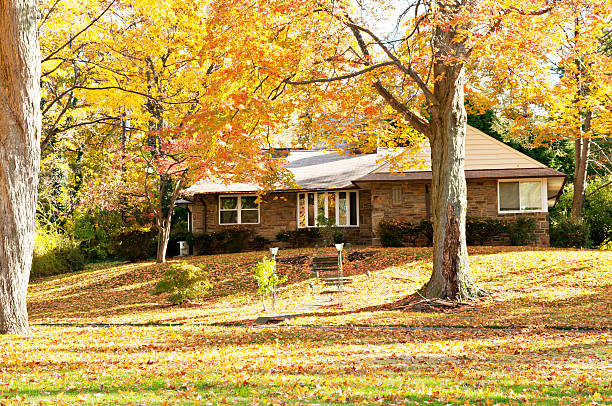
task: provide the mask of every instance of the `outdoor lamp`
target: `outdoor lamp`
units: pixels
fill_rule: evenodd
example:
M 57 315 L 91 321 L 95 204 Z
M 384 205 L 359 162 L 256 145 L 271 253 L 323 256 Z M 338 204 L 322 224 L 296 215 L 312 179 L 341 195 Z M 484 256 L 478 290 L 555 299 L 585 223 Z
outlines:
M 277 247 L 272 247 L 270 248 L 269 249 L 270 253 L 275 257 L 277 255 L 279 248 Z
M 341 244 L 335 244 L 335 246 L 338 252 L 341 252 L 343 249 L 344 243 L 339 243 Z

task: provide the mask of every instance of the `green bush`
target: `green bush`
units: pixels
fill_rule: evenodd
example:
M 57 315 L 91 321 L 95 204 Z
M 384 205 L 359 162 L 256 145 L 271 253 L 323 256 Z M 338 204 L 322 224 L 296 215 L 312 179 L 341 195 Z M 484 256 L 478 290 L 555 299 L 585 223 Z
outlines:
M 125 259 L 131 261 L 145 260 L 155 257 L 156 253 L 156 243 L 157 231 L 147 227 L 141 227 L 135 226 L 128 228 L 122 229 L 113 235 L 113 245 L 111 253 L 115 258 Z
M 511 244 L 517 246 L 522 245 L 526 245 L 535 240 L 535 236 L 534 232 L 536 227 L 536 222 L 534 218 L 529 217 L 519 216 L 513 221 L 508 221 L 506 224 L 506 231 L 510 240 Z
M 552 221 L 550 225 L 550 236 L 551 246 L 558 247 L 573 247 L 577 248 L 590 246 L 590 232 L 589 225 L 584 222 L 575 222 L 568 218 Z
M 430 221 L 423 219 L 418 223 L 411 223 L 406 221 L 388 218 L 384 218 L 378 225 L 379 236 L 381 240 L 381 245 L 388 247 L 398 247 L 403 246 L 406 244 L 415 246 L 420 235 L 425 238 L 430 246 L 433 239 L 433 229 L 432 224 Z
M 229 253 L 242 252 L 251 245 L 257 246 L 257 244 L 261 244 L 262 241 L 253 239 L 253 232 L 250 228 L 243 226 L 235 226 L 223 229 L 219 231 L 208 233 L 201 233 L 189 236 L 185 236 L 184 240 L 193 245 L 196 252 L 204 254 L 211 254 L 229 252 Z
M 276 290 L 278 285 L 286 281 L 286 276 L 280 277 L 275 272 L 276 268 L 274 259 L 269 259 L 265 257 L 253 267 L 254 276 L 258 284 L 258 292 L 262 299 L 264 310 L 267 310 L 266 305 L 265 298 L 270 295 L 275 295 Z
M 602 178 L 588 182 L 586 190 L 587 194 L 583 211 L 582 222 L 589 227 L 589 241 L 592 246 L 601 246 L 606 240 L 612 240 L 612 185 L 605 185 L 612 179 L 608 178 Z M 573 185 L 569 184 L 566 187 L 557 204 L 552 208 L 550 213 L 551 225 L 562 222 L 570 216 L 573 194 Z
M 466 223 L 467 244 L 471 245 L 492 243 L 495 237 L 507 235 L 513 245 L 523 245 L 533 241 L 535 237 L 534 233 L 536 224 L 534 219 L 520 216 L 514 221 L 505 222 L 501 220 L 492 218 L 476 218 L 468 217 Z M 418 224 L 396 219 L 386 218 L 379 223 L 378 232 L 382 245 L 388 247 L 397 247 L 407 245 L 416 245 L 418 237 L 424 237 L 428 246 L 433 245 L 433 223 L 423 218 Z
M 63 234 L 46 230 L 42 228 L 37 227 L 35 237 L 35 243 L 31 274 L 32 277 L 38 277 L 49 276 L 81 270 L 85 267 L 85 259 L 79 247 L 78 243 Z
M 297 247 L 310 246 L 315 244 L 320 241 L 321 235 L 321 230 L 318 228 L 302 228 L 295 230 L 288 230 L 277 233 L 276 237 L 277 241 L 286 242 L 292 247 Z
M 493 238 L 500 236 L 506 232 L 507 225 L 504 221 L 493 218 L 480 218 L 468 217 L 466 221 L 466 236 L 468 245 L 484 245 L 492 243 Z
M 166 270 L 163 279 L 155 286 L 154 294 L 158 295 L 164 293 L 170 293 L 169 301 L 175 304 L 180 304 L 188 300 L 195 299 L 202 296 L 212 288 L 212 284 L 207 280 L 207 274 L 202 268 L 183 262 L 171 266 Z

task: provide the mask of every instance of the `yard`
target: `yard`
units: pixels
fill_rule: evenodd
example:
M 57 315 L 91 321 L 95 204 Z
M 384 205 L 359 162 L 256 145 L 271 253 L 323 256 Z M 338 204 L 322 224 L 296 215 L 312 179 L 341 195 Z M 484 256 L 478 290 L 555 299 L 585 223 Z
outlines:
M 471 249 L 471 263 L 476 279 L 493 293 L 491 298 L 444 312 L 415 312 L 396 307 L 428 278 L 430 250 L 422 248 L 366 248 L 347 250 L 345 269 L 354 276 L 353 291 L 345 296 L 345 306 L 325 306 L 276 326 L 253 326 L 253 320 L 262 313 L 250 267 L 266 253 L 260 252 L 189 258 L 188 262 L 207 266 L 214 289 L 208 297 L 182 306 L 168 306 L 164 297 L 150 294 L 165 267 L 151 263 L 100 265 L 83 272 L 33 281 L 30 288 L 30 314 L 34 333 L 27 337 L 0 337 L 0 396 L 5 403 L 48 403 L 217 404 L 328 404 L 351 403 L 388 404 L 605 404 L 612 401 L 612 331 L 612 252 L 600 251 L 485 247 Z M 288 310 L 313 300 L 308 283 L 310 249 L 280 251 L 280 271 L 289 277 L 278 297 L 278 310 Z

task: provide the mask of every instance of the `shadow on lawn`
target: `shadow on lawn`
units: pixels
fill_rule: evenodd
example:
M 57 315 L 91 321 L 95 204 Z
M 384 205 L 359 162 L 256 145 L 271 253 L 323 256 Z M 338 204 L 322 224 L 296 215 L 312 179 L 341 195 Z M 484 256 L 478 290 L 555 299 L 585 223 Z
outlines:
M 458 326 L 510 328 L 540 327 L 602 329 L 607 330 L 612 329 L 612 318 L 609 311 L 612 306 L 612 285 L 596 288 L 595 292 L 585 295 L 579 295 L 571 298 L 555 300 L 539 300 L 527 297 L 504 301 L 494 301 L 487 299 L 476 303 L 474 308 L 464 307 L 436 312 L 425 312 L 428 317 L 425 324 L 429 326 Z M 404 314 L 403 319 L 405 325 L 415 325 L 416 320 L 411 314 L 423 313 L 409 310 L 398 310 L 406 302 L 406 298 L 374 306 L 367 306 L 356 309 L 333 311 L 310 312 L 301 314 L 296 319 L 309 317 L 320 318 L 319 324 L 326 324 L 325 318 L 332 318 L 353 315 L 363 314 L 368 316 L 359 320 L 359 325 L 374 326 L 380 324 L 379 320 L 382 312 L 399 312 Z M 255 319 L 242 319 L 215 324 L 221 326 L 246 326 L 253 325 Z
M 164 295 L 158 296 L 152 294 L 156 284 L 161 278 L 166 268 L 174 263 L 185 261 L 208 270 L 213 289 L 210 294 L 200 299 L 204 307 L 214 305 L 219 299 L 231 295 L 244 294 L 256 296 L 257 284 L 253 274 L 253 266 L 265 253 L 253 253 L 229 254 L 214 256 L 205 256 L 176 259 L 162 265 L 147 263 L 123 265 L 107 269 L 99 269 L 35 280 L 30 287 L 31 297 L 28 308 L 31 319 L 120 316 L 170 307 Z M 291 289 L 292 285 L 300 284 L 312 277 L 311 266 L 314 249 L 309 252 L 290 253 L 279 257 L 280 266 L 278 271 L 288 278 L 285 287 Z M 353 262 L 345 261 L 345 274 L 350 275 L 364 274 L 367 270 L 374 271 L 396 264 L 408 264 L 412 261 L 420 259 L 421 255 L 414 255 L 411 249 L 401 255 L 381 260 L 382 254 L 379 250 L 374 256 Z M 291 261 L 295 257 L 300 261 Z M 355 263 L 359 264 L 356 271 Z

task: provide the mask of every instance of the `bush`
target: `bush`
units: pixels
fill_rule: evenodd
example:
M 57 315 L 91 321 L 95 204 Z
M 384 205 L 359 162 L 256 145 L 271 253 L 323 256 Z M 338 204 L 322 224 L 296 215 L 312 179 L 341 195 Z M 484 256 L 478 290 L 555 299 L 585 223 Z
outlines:
M 300 247 L 312 245 L 316 244 L 320 240 L 321 236 L 321 230 L 318 228 L 302 228 L 295 230 L 288 230 L 277 233 L 276 237 L 277 241 L 286 242 L 292 247 Z
M 507 225 L 504 221 L 493 218 L 478 218 L 468 217 L 466 221 L 466 236 L 468 245 L 485 245 L 492 242 L 493 238 L 501 235 L 506 232 Z
M 506 222 L 506 231 L 510 240 L 511 244 L 516 246 L 521 245 L 526 245 L 533 241 L 534 241 L 535 237 L 534 233 L 536 226 L 535 218 L 520 216 L 513 221 Z
M 207 273 L 197 266 L 183 262 L 171 266 L 166 270 L 163 279 L 155 286 L 154 294 L 158 295 L 164 293 L 170 293 L 169 301 L 175 304 L 180 304 L 188 300 L 195 299 L 202 296 L 212 288 L 212 284 L 207 280 Z
M 568 218 L 565 218 L 558 221 L 551 222 L 550 229 L 550 236 L 551 246 L 558 247 L 573 247 L 577 248 L 590 246 L 590 232 L 589 225 L 583 222 L 575 222 Z
M 491 243 L 495 237 L 507 235 L 513 245 L 524 245 L 534 240 L 534 233 L 536 224 L 534 218 L 519 217 L 514 221 L 505 222 L 494 218 L 474 218 L 468 217 L 466 223 L 467 244 L 471 245 Z M 386 247 L 398 247 L 407 244 L 415 246 L 419 237 L 424 237 L 428 246 L 433 245 L 433 225 L 431 221 L 423 219 L 418 223 L 412 223 L 400 220 L 385 218 L 379 223 L 378 232 L 382 245 Z
M 219 231 L 208 233 L 201 233 L 190 236 L 185 236 L 185 241 L 194 246 L 194 250 L 203 254 L 211 254 L 228 252 L 230 253 L 243 252 L 249 245 L 253 232 L 250 228 L 243 226 L 234 226 Z M 254 245 L 261 244 L 261 240 L 256 241 L 252 240 Z
M 31 276 L 36 277 L 49 276 L 81 270 L 85 267 L 85 259 L 79 247 L 78 243 L 63 234 L 46 230 L 42 228 L 37 227 L 35 237 L 35 243 L 33 259 L 32 263 Z
M 140 260 L 149 259 L 156 256 L 156 242 L 157 232 L 147 227 L 142 227 L 134 226 L 134 227 L 122 229 L 113 236 L 113 245 L 111 253 L 114 257 L 128 260 L 134 262 Z
M 279 278 L 275 271 L 276 269 L 276 264 L 274 260 L 265 257 L 254 266 L 254 276 L 258 284 L 258 292 L 262 299 L 264 310 L 267 310 L 266 305 L 265 298 L 270 295 L 275 295 L 276 289 L 278 285 L 287 280 L 285 276 Z
M 599 246 L 608 240 L 612 240 L 612 185 L 605 186 L 611 179 L 608 177 L 591 181 L 587 183 L 587 197 L 585 201 L 582 218 L 582 222 L 589 226 L 589 241 L 592 246 Z M 550 213 L 551 223 L 551 230 L 553 225 L 564 221 L 570 216 L 573 194 L 573 185 L 569 184 L 565 189 L 557 204 L 552 208 Z
M 433 229 L 432 224 L 430 221 L 423 219 L 418 223 L 413 224 L 409 222 L 395 219 L 384 218 L 380 223 L 378 227 L 381 244 L 387 247 L 397 247 L 404 246 L 404 243 L 415 246 L 420 235 L 424 237 L 430 246 L 433 241 Z

